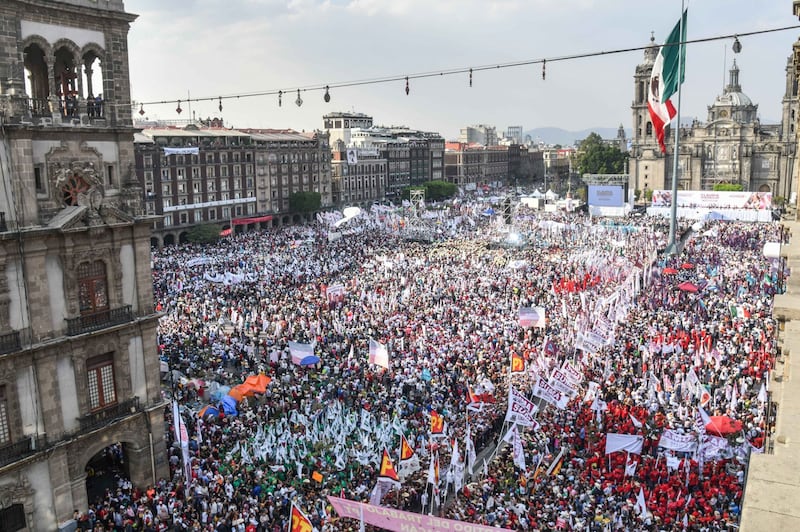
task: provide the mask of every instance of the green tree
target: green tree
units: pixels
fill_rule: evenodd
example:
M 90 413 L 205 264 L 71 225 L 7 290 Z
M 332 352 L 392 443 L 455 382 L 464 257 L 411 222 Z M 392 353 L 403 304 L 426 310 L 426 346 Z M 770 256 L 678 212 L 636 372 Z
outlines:
M 321 194 L 317 192 L 297 192 L 290 195 L 289 200 L 290 212 L 303 213 L 312 212 L 319 209 L 321 205 Z
M 425 192 L 425 201 L 438 201 L 450 198 L 456 194 L 458 187 L 453 183 L 440 180 L 434 180 L 423 183 L 421 186 L 413 186 L 404 188 L 401 194 L 401 198 L 406 200 L 410 199 L 410 191 L 423 189 Z
M 426 200 L 437 201 L 447 199 L 455 195 L 457 191 L 457 186 L 453 183 L 440 180 L 432 180 L 424 183 Z
M 580 144 L 577 154 L 577 171 L 582 175 L 586 173 L 593 174 L 619 174 L 624 173 L 627 165 L 628 154 L 619 150 L 617 147 L 606 144 L 598 134 L 593 132 L 585 139 Z
M 191 227 L 187 233 L 188 241 L 192 243 L 212 243 L 217 241 L 220 237 L 221 227 L 216 224 L 210 223 L 206 224 L 198 225 Z
M 724 183 L 719 183 L 714 185 L 713 186 L 713 191 L 742 191 L 744 186 L 740 184 Z

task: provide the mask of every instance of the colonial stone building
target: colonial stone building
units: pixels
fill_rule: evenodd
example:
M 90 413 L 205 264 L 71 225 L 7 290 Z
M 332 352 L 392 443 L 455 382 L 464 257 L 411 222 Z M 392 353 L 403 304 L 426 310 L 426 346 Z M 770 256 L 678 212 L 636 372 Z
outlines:
M 127 44 L 129 25 L 136 17 L 125 12 L 122 0 L 5 0 L 0 3 L 0 282 L 0 529 L 50 531 L 69 524 L 75 509 L 87 509 L 87 464 L 108 446 L 119 443 L 124 452 L 124 466 L 134 483 L 142 486 L 168 474 L 164 441 L 164 405 L 161 397 L 150 265 L 150 220 L 142 214 L 142 191 L 135 177 Z
M 259 129 L 232 130 L 222 127 L 189 124 L 184 127 L 146 127 L 135 136 L 135 173 L 145 192 L 145 211 L 159 217 L 153 224 L 152 246 L 158 246 L 186 242 L 192 226 L 210 223 L 239 232 L 276 226 L 313 219 L 314 213 L 290 213 L 289 197 L 296 192 L 316 192 L 320 194 L 321 207 L 329 207 L 332 201 L 331 170 L 331 153 L 327 133 L 321 131 L 302 133 L 291 130 Z
M 680 127 L 680 149 L 678 157 L 678 188 L 682 190 L 711 190 L 716 183 L 742 184 L 743 190 L 769 192 L 787 199 L 796 191 L 792 177 L 796 154 L 796 125 L 798 106 L 797 87 L 790 61 L 786 71 L 786 86 L 782 104 L 781 124 L 762 124 L 758 116 L 758 106 L 743 92 L 739 67 L 734 59 L 729 72 L 729 80 L 722 93 L 709 105 L 706 121 L 695 120 Z M 652 37 L 651 44 L 644 52 L 644 61 L 636 67 L 634 78 L 634 99 L 632 105 L 633 131 L 629 164 L 630 186 L 640 191 L 671 188 L 674 156 L 674 130 L 668 127 L 665 143 L 668 153 L 662 154 L 656 140 L 647 105 L 647 89 L 654 61 L 659 49 Z

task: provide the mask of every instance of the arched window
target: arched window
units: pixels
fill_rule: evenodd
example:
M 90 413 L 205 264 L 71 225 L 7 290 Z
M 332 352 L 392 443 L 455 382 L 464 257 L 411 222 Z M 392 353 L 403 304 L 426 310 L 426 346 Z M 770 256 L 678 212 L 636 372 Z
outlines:
M 26 47 L 23 52 L 23 59 L 25 74 L 25 89 L 26 93 L 31 99 L 31 110 L 34 116 L 50 115 L 47 99 L 50 95 L 50 87 L 47 63 L 45 59 L 45 53 L 38 44 L 33 43 Z
M 100 311 L 108 310 L 109 306 L 107 290 L 107 283 L 106 268 L 103 261 L 98 260 L 93 262 L 83 262 L 78 268 L 79 300 L 79 308 L 81 315 L 93 314 Z
M 652 135 L 653 131 L 652 124 L 653 123 L 649 122 L 646 125 L 646 135 Z
M 75 58 L 70 50 L 64 46 L 55 51 L 54 75 L 55 77 L 56 94 L 58 98 L 61 112 L 64 116 L 77 116 L 78 112 L 77 102 L 78 100 L 78 74 L 76 70 Z

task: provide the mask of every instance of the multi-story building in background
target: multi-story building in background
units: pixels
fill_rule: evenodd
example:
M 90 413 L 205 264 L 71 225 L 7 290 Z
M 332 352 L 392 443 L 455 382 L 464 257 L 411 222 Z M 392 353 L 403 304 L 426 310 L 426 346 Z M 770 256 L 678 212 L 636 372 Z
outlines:
M 507 184 L 510 170 L 509 165 L 509 147 L 501 146 L 494 146 L 490 147 L 476 144 L 467 144 L 459 142 L 447 142 L 445 154 L 445 177 L 447 181 L 457 184 L 467 190 L 474 190 L 478 187 L 497 187 Z M 519 169 L 519 149 L 517 145 L 515 169 Z
M 323 120 L 324 126 L 330 135 L 334 154 L 338 152 L 343 153 L 350 148 L 363 150 L 367 153 L 377 150 L 379 157 L 385 160 L 385 174 L 382 187 L 357 189 L 345 194 L 344 189 L 339 188 L 343 193 L 334 195 L 334 203 L 384 199 L 397 200 L 405 187 L 443 178 L 444 160 L 444 140 L 438 133 L 415 130 L 405 127 L 394 127 L 374 126 L 372 117 L 361 113 L 349 113 L 335 112 L 324 115 Z M 334 181 L 344 173 L 340 167 L 334 175 Z M 342 157 L 337 163 L 334 156 L 335 165 L 345 164 L 347 159 Z M 380 191 L 380 197 L 373 196 Z M 361 200 L 354 199 L 360 196 Z
M 498 145 L 498 139 L 496 127 L 483 124 L 461 127 L 458 142 L 469 145 L 470 144 L 478 144 L 489 147 Z
M 168 245 L 187 241 L 189 228 L 198 224 L 213 223 L 220 225 L 223 230 L 243 231 L 269 227 L 310 219 L 314 213 L 290 213 L 289 197 L 296 192 L 318 192 L 321 196 L 321 208 L 330 205 L 332 196 L 328 135 L 322 132 L 300 133 L 290 130 L 236 130 L 190 124 L 184 127 L 147 127 L 136 135 L 136 173 L 145 192 L 146 210 L 152 214 L 162 217 L 154 223 L 153 246 Z
M 505 137 L 513 144 L 517 144 L 521 145 L 524 141 L 523 136 L 523 126 L 509 126 L 506 132 Z
M 128 28 L 137 16 L 126 13 L 122 0 L 67 0 L 44 2 L 37 0 L 5 0 L 0 3 L 0 111 L 0 178 L 4 181 L 0 198 L 0 445 L 0 528 L 7 530 L 51 530 L 74 527 L 73 511 L 87 509 L 87 470 L 112 446 L 123 453 L 125 470 L 135 484 L 143 486 L 169 474 L 164 441 L 164 405 L 161 394 L 150 264 L 150 229 L 153 221 L 142 211 L 143 192 L 135 176 L 127 43 Z
M 706 122 L 696 120 L 680 126 L 680 151 L 678 161 L 678 188 L 685 190 L 711 190 L 717 184 L 739 184 L 747 191 L 769 192 L 787 199 L 796 191 L 792 177 L 796 154 L 795 150 L 797 134 L 794 130 L 798 109 L 798 95 L 791 57 L 787 66 L 786 85 L 782 102 L 782 124 L 762 124 L 758 116 L 758 107 L 742 90 L 739 67 L 734 59 L 729 72 L 729 82 L 709 107 Z M 631 107 L 633 124 L 629 163 L 630 185 L 634 190 L 648 190 L 671 188 L 674 154 L 674 132 L 672 127 L 668 127 L 665 142 L 667 150 L 666 155 L 660 151 L 647 106 L 647 88 L 658 48 L 652 37 L 651 43 L 644 53 L 644 61 L 636 67 L 634 75 L 634 99 Z
M 353 205 L 360 204 L 365 205 L 373 201 L 379 201 L 385 198 L 386 191 L 387 159 L 377 147 L 345 147 L 343 141 L 339 140 L 334 147 L 331 161 L 333 200 L 336 205 Z

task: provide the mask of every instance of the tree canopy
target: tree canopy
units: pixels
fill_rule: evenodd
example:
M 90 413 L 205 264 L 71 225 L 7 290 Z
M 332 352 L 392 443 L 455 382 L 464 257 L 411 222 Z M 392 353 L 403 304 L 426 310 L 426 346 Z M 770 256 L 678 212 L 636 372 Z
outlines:
M 452 197 L 457 191 L 457 186 L 453 183 L 440 180 L 435 180 L 426 182 L 419 186 L 407 187 L 403 189 L 402 196 L 403 199 L 410 199 L 410 190 L 425 189 L 425 201 L 438 201 Z
M 742 191 L 744 186 L 740 184 L 724 183 L 718 183 L 713 185 L 713 191 Z
M 593 132 L 581 142 L 577 154 L 577 171 L 582 175 L 586 173 L 595 174 L 620 174 L 625 173 L 628 154 L 622 151 L 617 147 L 604 143 L 599 134 Z
M 208 224 L 196 225 L 190 228 L 187 233 L 188 241 L 192 243 L 212 243 L 217 241 L 220 237 L 221 227 L 216 224 L 210 223 Z
M 321 207 L 321 194 L 318 192 L 310 192 L 302 191 L 291 194 L 289 200 L 290 211 L 297 213 L 304 213 L 316 211 Z

